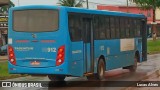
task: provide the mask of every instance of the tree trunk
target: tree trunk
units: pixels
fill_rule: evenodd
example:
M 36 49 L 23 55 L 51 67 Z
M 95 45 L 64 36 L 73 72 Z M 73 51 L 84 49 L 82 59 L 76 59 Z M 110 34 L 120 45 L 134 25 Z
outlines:
M 86 0 L 87 8 L 88 9 L 89 9 L 89 5 L 88 0 Z
M 156 20 L 155 15 L 156 17 L 155 11 L 156 11 L 153 7 L 153 21 L 152 28 L 153 32 L 152 36 L 154 41 L 156 40 L 157 36 L 157 30 L 156 26 L 157 26 L 155 22 L 156 22 Z

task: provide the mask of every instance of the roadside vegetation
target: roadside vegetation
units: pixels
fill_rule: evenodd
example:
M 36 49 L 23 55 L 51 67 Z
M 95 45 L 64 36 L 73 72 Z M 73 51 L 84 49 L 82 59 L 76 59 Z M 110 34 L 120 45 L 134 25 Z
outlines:
M 76 1 L 78 0 L 58 0 L 60 1 L 56 4 L 58 4 L 62 6 L 75 7 L 83 7 L 83 5 L 82 5 L 84 1 L 82 0 Z
M 136 4 L 138 8 L 139 6 L 140 9 L 147 10 L 151 10 L 152 8 L 152 15 L 153 13 L 152 18 L 152 22 L 155 22 L 156 20 L 156 9 L 160 8 L 160 0 L 129 0 L 130 1 Z M 156 37 L 157 33 L 156 35 L 157 31 L 156 33 L 156 27 L 157 25 L 156 24 L 152 24 L 153 30 L 153 32 L 155 36 L 154 35 L 153 40 L 156 40 L 157 35 Z M 128 0 L 127 0 L 127 1 L 128 1 Z
M 153 54 L 160 53 L 160 40 L 152 41 L 154 40 L 148 40 L 147 43 L 147 50 L 148 54 Z
M 8 13 L 9 8 L 10 8 L 15 6 L 13 2 L 10 0 L 9 1 L 8 5 L 3 5 L 5 6 L 0 7 L 0 11 L 3 15 L 4 14 Z
M 27 76 L 27 75 L 13 74 L 9 74 L 8 71 L 8 62 L 6 61 L 4 62 L 0 62 L 0 80 L 2 80 L 14 78 L 25 76 Z

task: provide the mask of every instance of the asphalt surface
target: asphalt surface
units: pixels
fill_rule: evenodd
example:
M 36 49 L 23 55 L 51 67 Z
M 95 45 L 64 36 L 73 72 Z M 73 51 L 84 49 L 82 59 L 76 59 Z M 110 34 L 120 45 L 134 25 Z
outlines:
M 108 81 L 106 82 L 113 81 L 139 81 L 145 79 L 150 75 L 154 73 L 155 73 L 155 71 L 160 69 L 160 54 L 156 54 L 154 55 L 149 55 L 148 57 L 148 61 L 141 63 L 138 64 L 138 67 L 136 72 L 134 73 L 130 72 L 127 70 L 122 69 L 118 69 L 106 72 L 106 79 L 103 81 Z M 77 85 L 78 86 L 93 86 L 95 87 L 55 87 L 47 88 L 49 87 L 37 88 L 0 88 L 0 90 L 76 90 L 94 90 L 123 90 L 127 88 L 125 87 L 110 87 L 106 85 L 101 87 L 100 86 L 96 87 L 94 86 L 100 85 L 99 84 L 100 82 L 93 81 L 93 83 L 87 82 L 81 82 L 84 81 L 89 81 L 85 78 L 87 77 L 68 77 L 64 80 L 67 81 L 82 81 L 80 82 L 72 82 L 69 84 L 73 85 L 76 83 Z M 14 79 L 9 79 L 5 81 L 48 81 L 50 80 L 46 77 L 36 77 L 29 76 L 25 77 L 22 77 Z M 113 82 L 109 84 L 116 85 L 117 83 L 117 82 Z M 121 82 L 118 82 L 119 83 Z

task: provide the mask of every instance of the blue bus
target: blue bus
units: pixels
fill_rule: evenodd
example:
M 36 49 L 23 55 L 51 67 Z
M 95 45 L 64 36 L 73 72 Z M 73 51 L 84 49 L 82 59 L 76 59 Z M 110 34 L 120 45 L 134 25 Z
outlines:
M 14 74 L 26 74 L 33 75 L 35 74 L 48 75 L 49 79 L 55 81 L 60 80 L 64 80 L 68 76 L 77 76 L 79 77 L 86 76 L 89 78 L 94 76 L 100 80 L 105 79 L 105 71 L 106 71 L 118 68 L 128 69 L 131 71 L 135 71 L 137 66 L 137 62 L 142 62 L 147 60 L 147 48 L 146 44 L 147 40 L 146 29 L 146 18 L 144 15 L 109 11 L 91 10 L 79 8 L 75 8 L 59 6 L 32 5 L 30 6 L 26 6 L 14 7 L 9 10 L 9 20 L 8 43 L 9 73 Z

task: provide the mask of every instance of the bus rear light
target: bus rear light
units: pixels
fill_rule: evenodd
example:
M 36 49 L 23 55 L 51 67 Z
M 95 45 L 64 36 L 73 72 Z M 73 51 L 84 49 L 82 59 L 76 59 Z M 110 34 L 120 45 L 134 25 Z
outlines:
M 10 57 L 13 57 L 13 54 L 11 52 Z
M 64 55 L 60 54 L 59 53 L 58 58 L 60 58 Z
M 9 61 L 13 62 L 16 60 L 12 59 Z
M 14 50 L 11 48 L 9 48 L 9 52 L 12 52 Z
M 56 62 L 56 66 L 57 66 L 61 65 L 64 61 L 65 53 L 65 46 L 60 46 L 62 47 L 59 47 L 57 54 Z
M 61 47 L 59 50 L 60 53 L 64 51 L 63 50 Z
M 11 64 L 16 65 L 16 61 L 15 57 L 14 50 L 12 46 L 8 46 L 8 48 L 9 60 Z
M 62 61 L 63 60 L 59 59 L 58 62 L 61 63 Z

